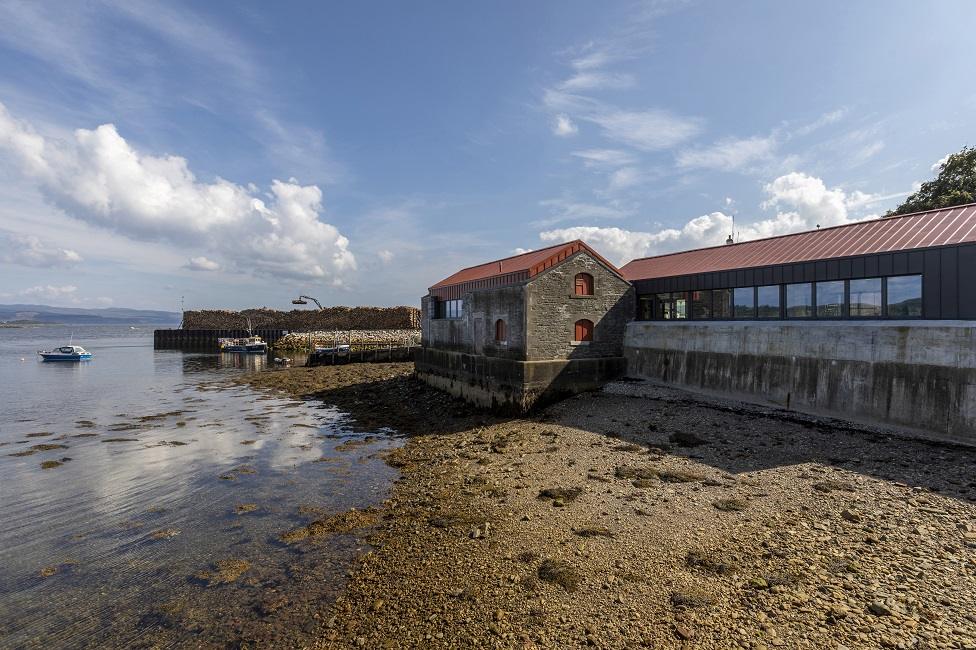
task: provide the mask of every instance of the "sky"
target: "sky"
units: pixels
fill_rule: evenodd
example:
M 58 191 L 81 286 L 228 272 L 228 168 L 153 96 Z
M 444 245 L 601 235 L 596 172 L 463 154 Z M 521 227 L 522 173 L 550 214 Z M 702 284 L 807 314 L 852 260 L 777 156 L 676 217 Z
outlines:
M 0 1 L 0 302 L 163 309 L 285 307 L 300 293 L 341 305 L 417 305 L 426 288 L 463 267 L 581 237 L 614 262 L 722 243 L 731 232 L 740 241 L 878 217 L 935 174 L 944 156 L 976 142 L 976 94 L 972 79 L 971 25 L 976 23 L 976 3 L 970 1 L 716 2 L 280 2 Z

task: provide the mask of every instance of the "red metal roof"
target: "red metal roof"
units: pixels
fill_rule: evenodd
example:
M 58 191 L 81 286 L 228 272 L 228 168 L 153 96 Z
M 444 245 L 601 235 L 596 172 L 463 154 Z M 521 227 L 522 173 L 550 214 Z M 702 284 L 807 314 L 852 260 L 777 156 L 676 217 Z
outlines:
M 633 260 L 621 268 L 624 277 L 630 281 L 739 269 L 914 249 L 976 241 L 976 203 L 961 206 L 877 219 L 845 225 L 733 244 L 699 249 Z
M 502 276 L 511 276 L 505 284 L 509 284 L 530 278 L 559 263 L 577 252 L 585 251 L 605 265 L 615 273 L 623 277 L 622 272 L 582 241 L 576 240 L 463 269 L 430 287 L 431 291 L 459 285 L 477 284 L 487 286 L 503 286 L 498 283 L 485 284 L 483 281 Z M 469 288 L 481 288 L 473 286 Z

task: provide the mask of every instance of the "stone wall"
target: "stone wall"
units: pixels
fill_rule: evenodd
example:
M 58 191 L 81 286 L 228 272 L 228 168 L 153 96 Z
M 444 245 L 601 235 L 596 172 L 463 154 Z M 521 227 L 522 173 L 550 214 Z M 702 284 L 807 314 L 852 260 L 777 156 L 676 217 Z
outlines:
M 248 317 L 254 329 L 278 329 L 303 332 L 329 330 L 373 330 L 418 329 L 421 323 L 420 312 L 417 308 L 408 306 L 390 307 L 356 307 L 334 306 L 322 310 L 312 309 L 281 311 L 262 308 L 239 311 L 213 310 L 184 311 L 182 329 L 246 329 Z
M 706 323 L 654 321 L 629 324 L 623 347 L 630 375 L 648 377 L 791 408 L 857 421 L 892 424 L 946 440 L 976 443 L 976 323 L 969 321 L 840 322 L 716 322 Z
M 414 358 L 418 378 L 435 387 L 476 405 L 506 412 L 524 412 L 538 405 L 542 405 L 581 392 L 597 389 L 605 383 L 622 375 L 625 369 L 625 360 L 621 357 L 563 360 L 525 361 L 428 348 L 420 348 Z
M 585 252 L 580 252 L 558 265 L 538 275 L 527 283 L 527 358 L 531 360 L 605 357 L 621 356 L 624 333 L 628 322 L 634 318 L 636 307 L 633 287 Z M 579 319 L 590 319 L 594 324 L 593 342 L 574 343 L 575 324 Z M 578 273 L 588 273 L 594 277 L 594 296 L 575 296 L 575 278 Z
M 430 319 L 430 296 L 422 298 L 422 312 L 424 316 L 422 345 L 439 349 L 517 359 L 525 359 L 525 289 L 524 284 L 469 292 L 463 296 L 464 303 L 461 319 Z M 495 322 L 499 319 L 505 320 L 507 328 L 507 341 L 495 342 Z

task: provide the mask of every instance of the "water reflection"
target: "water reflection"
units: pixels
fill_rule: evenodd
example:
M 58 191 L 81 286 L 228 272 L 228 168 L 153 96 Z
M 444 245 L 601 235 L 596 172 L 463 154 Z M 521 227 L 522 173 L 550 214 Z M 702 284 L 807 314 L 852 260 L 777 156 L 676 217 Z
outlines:
M 337 538 L 306 553 L 279 543 L 278 534 L 317 516 L 376 503 L 385 496 L 394 473 L 377 456 L 398 441 L 380 435 L 361 446 L 339 444 L 362 436 L 345 428 L 342 414 L 331 408 L 257 393 L 222 381 L 235 373 L 268 368 L 265 355 L 209 355 L 151 351 L 151 339 L 97 336 L 82 344 L 98 354 L 90 365 L 22 363 L 16 355 L 24 341 L 0 337 L 0 379 L 14 398 L 0 404 L 0 647 L 83 646 L 114 647 L 185 645 L 301 645 L 312 630 L 302 628 L 341 585 L 348 562 L 358 548 L 354 537 Z M 211 586 L 195 577 L 227 558 L 248 564 L 248 570 L 229 584 Z M 288 604 L 271 606 L 263 601 L 271 590 Z M 42 462 L 62 463 L 45 470 Z

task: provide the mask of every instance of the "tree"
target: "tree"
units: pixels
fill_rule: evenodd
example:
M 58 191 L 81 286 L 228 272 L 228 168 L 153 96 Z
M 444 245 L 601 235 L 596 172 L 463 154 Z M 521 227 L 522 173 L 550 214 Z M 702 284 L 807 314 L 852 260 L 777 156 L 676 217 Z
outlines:
M 933 180 L 922 184 L 919 190 L 910 196 L 899 206 L 886 216 L 891 216 L 948 207 L 976 202 L 976 148 L 964 147 L 960 152 L 949 155 L 941 166 L 937 177 Z

